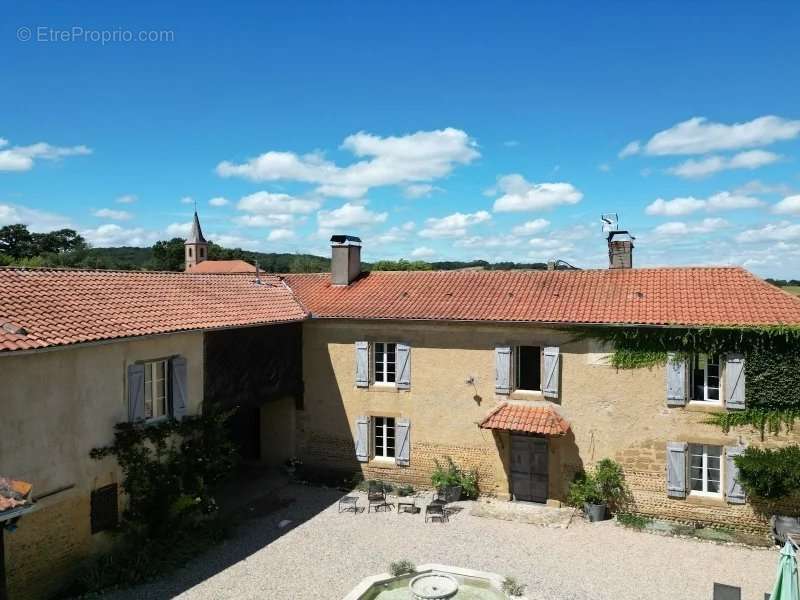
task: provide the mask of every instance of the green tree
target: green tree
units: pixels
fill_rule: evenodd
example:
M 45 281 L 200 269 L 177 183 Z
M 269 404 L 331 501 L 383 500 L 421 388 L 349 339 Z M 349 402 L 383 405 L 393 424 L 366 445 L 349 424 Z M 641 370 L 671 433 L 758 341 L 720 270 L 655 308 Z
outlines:
M 74 230 L 66 228 L 45 233 L 35 233 L 31 234 L 31 239 L 35 254 L 50 253 L 59 254 L 69 252 L 84 250 L 88 247 L 84 238 Z
M 22 224 L 12 224 L 0 228 L 0 253 L 5 254 L 17 260 L 24 258 L 28 258 L 36 255 L 33 238 L 26 225 Z
M 182 271 L 184 264 L 184 239 L 175 237 L 170 240 L 164 240 L 158 241 L 152 246 L 153 260 L 153 265 L 156 270 L 175 271 Z

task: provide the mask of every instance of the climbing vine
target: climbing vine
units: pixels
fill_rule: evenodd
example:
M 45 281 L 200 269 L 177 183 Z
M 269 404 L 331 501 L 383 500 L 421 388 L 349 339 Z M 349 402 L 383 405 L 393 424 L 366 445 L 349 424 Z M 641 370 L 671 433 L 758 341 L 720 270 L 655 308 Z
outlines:
M 778 434 L 784 426 L 788 431 L 800 416 L 800 327 L 774 326 L 739 328 L 708 327 L 692 328 L 618 327 L 589 326 L 573 329 L 578 339 L 597 339 L 610 344 L 613 348 L 610 364 L 619 369 L 642 368 L 658 366 L 666 363 L 668 351 L 686 356 L 699 352 L 711 354 L 742 353 L 745 357 L 745 373 L 747 384 L 745 390 L 747 410 L 710 415 L 707 422 L 717 425 L 727 432 L 731 427 L 751 426 L 763 432 L 767 431 Z

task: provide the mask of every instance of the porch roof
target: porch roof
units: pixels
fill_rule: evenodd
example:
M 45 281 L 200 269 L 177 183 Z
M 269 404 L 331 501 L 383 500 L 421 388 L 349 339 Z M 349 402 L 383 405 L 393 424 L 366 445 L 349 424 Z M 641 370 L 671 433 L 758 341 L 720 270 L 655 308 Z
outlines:
M 533 406 L 521 404 L 503 403 L 492 410 L 480 424 L 480 428 L 553 436 L 566 434 L 569 430 L 570 424 L 551 406 Z

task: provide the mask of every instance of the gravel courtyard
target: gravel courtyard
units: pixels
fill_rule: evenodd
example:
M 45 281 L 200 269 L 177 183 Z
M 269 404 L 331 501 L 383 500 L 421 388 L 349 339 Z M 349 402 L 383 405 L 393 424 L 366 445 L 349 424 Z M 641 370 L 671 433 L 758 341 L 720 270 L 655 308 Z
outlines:
M 777 550 L 755 549 L 661 536 L 624 529 L 610 521 L 592 525 L 575 518 L 567 529 L 471 516 L 469 502 L 445 524 L 425 523 L 421 514 L 373 513 L 337 513 L 337 499 L 343 494 L 324 488 L 288 486 L 278 492 L 283 497 L 296 499 L 291 505 L 261 517 L 248 518 L 238 529 L 234 537 L 167 578 L 110 596 L 118 600 L 139 598 L 290 599 L 339 600 L 365 576 L 386 571 L 390 562 L 404 557 L 418 564 L 435 562 L 513 575 L 528 584 L 529 599 L 578 600 L 590 599 L 711 600 L 713 581 L 741 586 L 743 600 L 761 600 L 772 585 L 778 557 Z M 287 518 L 293 523 L 281 530 L 277 524 Z

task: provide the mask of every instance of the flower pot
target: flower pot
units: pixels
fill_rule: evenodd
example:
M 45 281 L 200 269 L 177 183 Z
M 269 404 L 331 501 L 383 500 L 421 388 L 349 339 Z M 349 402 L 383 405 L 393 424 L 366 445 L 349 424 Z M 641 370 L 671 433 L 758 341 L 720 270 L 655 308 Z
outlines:
M 588 502 L 584 504 L 584 511 L 588 518 L 590 522 L 594 522 L 601 521 L 606 519 L 607 508 L 607 504 L 594 504 Z
M 462 487 L 457 485 L 458 486 L 443 486 L 437 490 L 439 497 L 448 503 L 458 501 L 461 497 Z
M 770 520 L 771 530 L 776 543 L 785 544 L 787 534 L 796 533 L 800 533 L 800 518 L 783 515 L 773 515 Z

